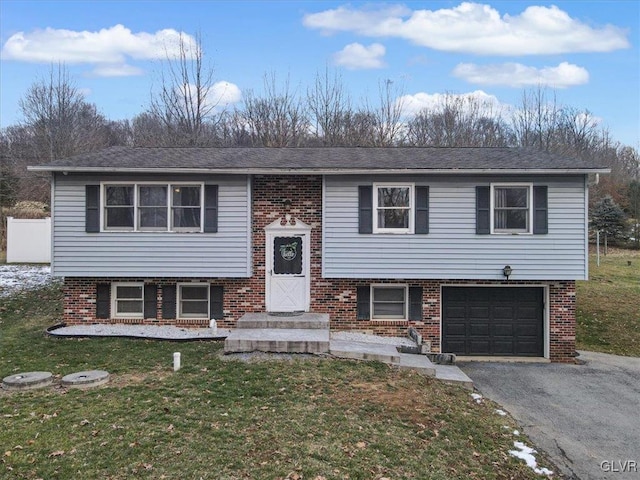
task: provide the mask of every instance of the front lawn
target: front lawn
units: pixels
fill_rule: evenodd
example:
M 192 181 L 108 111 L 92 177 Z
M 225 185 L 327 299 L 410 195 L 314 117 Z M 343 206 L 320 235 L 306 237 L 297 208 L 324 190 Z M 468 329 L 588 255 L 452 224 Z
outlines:
M 88 478 L 318 479 L 540 479 L 525 463 L 508 455 L 516 439 L 531 444 L 523 435 L 514 435 L 514 421 L 495 412 L 496 405 L 486 399 L 477 403 L 466 390 L 407 371 L 400 371 L 382 364 L 304 357 L 294 360 L 274 360 L 249 363 L 220 358 L 221 344 L 212 342 L 177 343 L 126 339 L 54 339 L 45 337 L 42 330 L 60 319 L 60 293 L 56 286 L 14 295 L 0 306 L 0 377 L 26 371 L 45 370 L 60 376 L 88 369 L 105 369 L 113 375 L 108 385 L 84 391 L 54 387 L 19 393 L 0 391 L 0 478 Z M 172 352 L 181 351 L 184 368 L 175 374 L 172 369 Z M 543 466 L 551 466 L 543 459 L 537 458 Z
M 596 265 L 596 255 L 590 255 L 590 280 L 586 282 L 577 282 L 577 344 L 579 349 L 590 350 L 621 355 L 640 356 L 640 251 L 611 249 L 607 256 L 600 255 L 600 266 Z

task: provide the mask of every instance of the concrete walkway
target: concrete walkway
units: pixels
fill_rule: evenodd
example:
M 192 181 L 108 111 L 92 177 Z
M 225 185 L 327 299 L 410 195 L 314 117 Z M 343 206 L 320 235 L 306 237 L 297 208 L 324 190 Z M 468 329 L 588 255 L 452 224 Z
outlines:
M 440 365 L 432 363 L 428 356 L 402 353 L 398 352 L 397 347 L 401 345 L 407 345 L 411 343 L 410 339 L 392 339 L 348 332 L 330 332 L 328 354 L 334 357 L 370 361 L 377 361 L 402 368 L 411 368 L 425 375 L 434 377 L 448 383 L 460 385 L 466 388 L 473 388 L 473 382 L 461 369 L 454 365 Z M 110 336 L 178 341 L 203 340 L 224 340 L 235 330 L 225 329 L 216 329 L 184 328 L 169 326 L 119 325 L 79 325 L 49 329 L 47 334 L 57 337 L 106 337 Z

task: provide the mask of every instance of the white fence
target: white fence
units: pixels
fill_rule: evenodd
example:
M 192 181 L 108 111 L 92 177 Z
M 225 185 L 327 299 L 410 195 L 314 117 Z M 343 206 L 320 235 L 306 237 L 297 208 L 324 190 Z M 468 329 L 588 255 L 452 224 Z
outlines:
M 7 217 L 7 255 L 6 259 L 7 263 L 51 263 L 51 218 L 39 219 L 15 219 L 12 217 Z

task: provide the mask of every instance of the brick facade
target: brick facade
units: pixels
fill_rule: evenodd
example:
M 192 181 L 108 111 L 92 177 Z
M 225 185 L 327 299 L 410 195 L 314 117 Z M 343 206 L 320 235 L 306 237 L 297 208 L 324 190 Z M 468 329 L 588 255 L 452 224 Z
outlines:
M 265 311 L 265 227 L 288 214 L 311 226 L 310 268 L 311 282 L 311 311 L 330 314 L 331 329 L 364 331 L 382 335 L 405 335 L 409 326 L 415 327 L 431 345 L 434 352 L 440 351 L 441 289 L 442 285 L 526 285 L 547 287 L 549 302 L 548 309 L 549 351 L 551 360 L 558 362 L 573 362 L 575 349 L 575 281 L 530 282 L 522 281 L 496 282 L 468 280 L 463 281 L 437 280 L 408 280 L 396 279 L 385 281 L 361 279 L 340 279 L 322 278 L 321 262 L 322 242 L 322 176 L 292 176 L 275 175 L 271 176 L 254 176 L 252 183 L 252 234 L 253 254 L 252 263 L 253 275 L 248 278 L 114 278 L 66 277 L 64 288 L 64 322 L 68 324 L 115 323 L 170 325 L 189 327 L 208 326 L 208 319 L 191 320 L 163 318 L 163 286 L 179 283 L 201 282 L 224 286 L 224 318 L 218 321 L 218 327 L 232 328 L 244 313 Z M 358 286 L 367 286 L 372 283 L 395 283 L 423 287 L 422 307 L 423 321 L 356 320 L 356 292 Z M 96 285 L 117 282 L 141 282 L 157 286 L 157 318 L 141 319 L 96 319 Z

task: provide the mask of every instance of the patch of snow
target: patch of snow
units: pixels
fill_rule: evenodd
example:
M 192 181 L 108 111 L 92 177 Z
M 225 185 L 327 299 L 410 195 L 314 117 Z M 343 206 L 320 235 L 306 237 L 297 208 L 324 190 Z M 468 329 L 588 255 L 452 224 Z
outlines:
M 527 466 L 531 468 L 536 474 L 549 476 L 553 475 L 553 471 L 546 468 L 538 468 L 536 459 L 534 453 L 538 452 L 534 449 L 525 445 L 524 443 L 516 441 L 514 445 L 518 450 L 509 450 L 509 454 L 526 462 Z
M 513 433 L 513 435 L 518 436 L 520 435 L 520 432 L 518 430 L 514 430 Z
M 30 265 L 16 265 L 0 264 L 0 298 L 7 297 L 21 290 L 28 290 L 38 288 L 46 285 L 52 282 L 51 271 L 50 266 Z
M 407 337 L 385 337 L 357 332 L 335 331 L 330 334 L 332 339 L 338 340 L 368 343 L 386 344 L 399 346 L 403 345 L 410 346 L 416 346 L 415 342 L 411 339 Z
M 506 412 L 500 409 L 496 409 L 495 412 L 496 413 L 501 416 L 506 416 L 507 414 Z
M 471 393 L 472 398 L 479 404 L 482 403 L 483 397 L 482 395 L 475 393 Z

